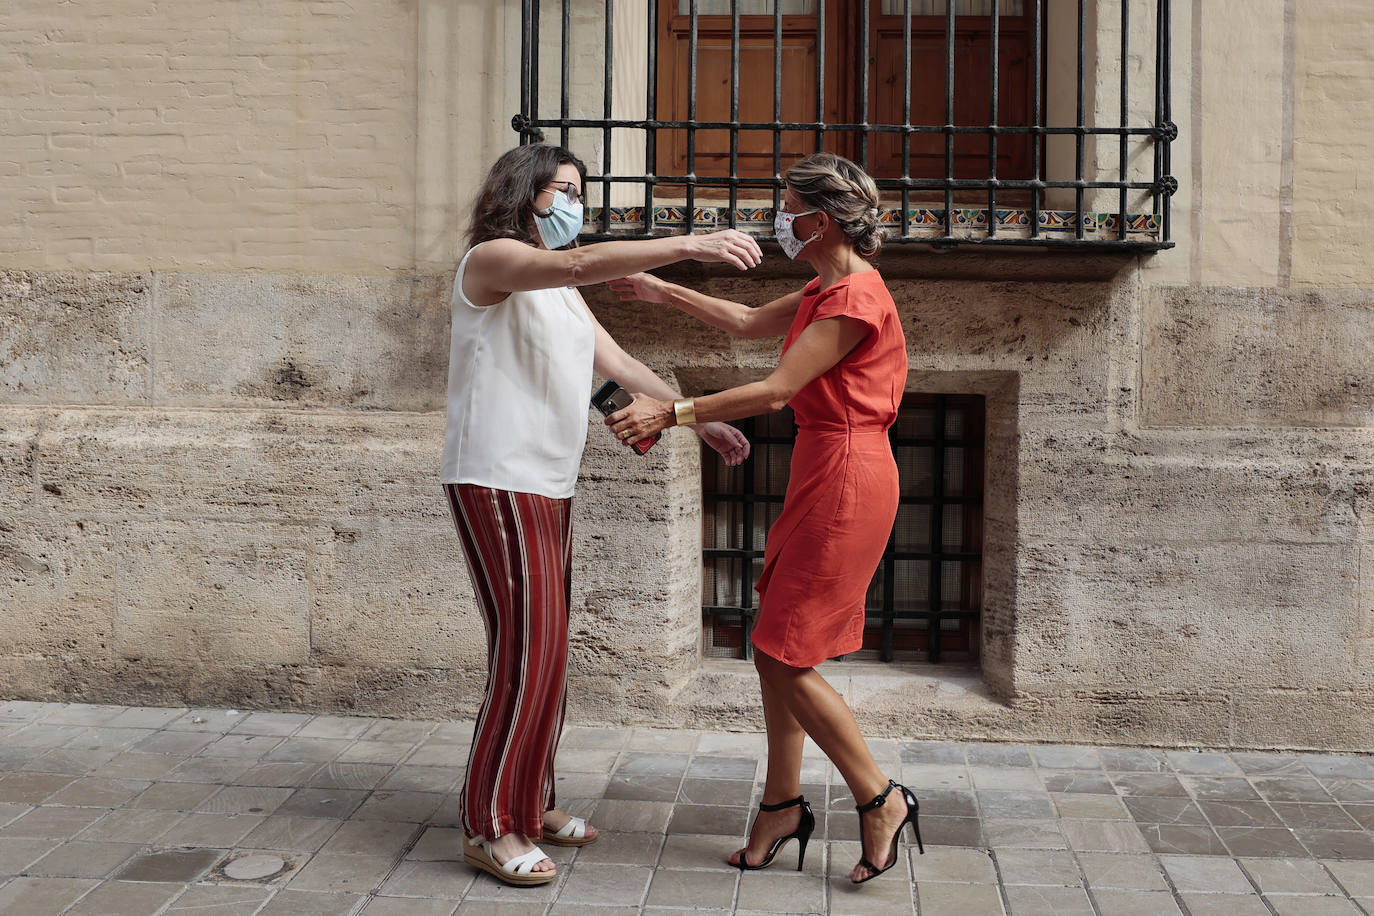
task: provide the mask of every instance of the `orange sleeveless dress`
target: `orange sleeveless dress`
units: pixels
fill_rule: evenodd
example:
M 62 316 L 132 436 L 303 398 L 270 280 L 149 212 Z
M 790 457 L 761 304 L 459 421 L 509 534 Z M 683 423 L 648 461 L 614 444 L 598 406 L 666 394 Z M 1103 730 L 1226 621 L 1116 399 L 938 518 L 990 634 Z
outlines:
M 809 667 L 861 647 L 866 591 L 887 544 L 897 510 L 899 492 L 898 473 L 886 432 L 895 421 L 908 370 L 905 341 L 895 304 L 877 270 L 850 275 L 822 292 L 818 278 L 808 284 L 782 350 L 786 351 L 811 322 L 844 315 L 868 325 L 868 335 L 835 366 L 803 388 L 790 400 L 799 427 L 783 509 L 767 536 L 764 568 L 756 587 L 761 606 L 751 638 L 755 649 L 794 667 Z

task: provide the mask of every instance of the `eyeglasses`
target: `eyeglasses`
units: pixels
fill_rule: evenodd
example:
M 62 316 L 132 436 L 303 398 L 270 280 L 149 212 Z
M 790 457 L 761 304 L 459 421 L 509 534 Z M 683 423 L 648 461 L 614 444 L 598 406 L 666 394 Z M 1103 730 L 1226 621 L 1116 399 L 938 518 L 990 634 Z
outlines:
M 566 196 L 571 203 L 577 204 L 582 202 L 582 195 L 576 184 L 570 181 L 553 181 L 548 184 L 561 187 L 557 188 Z M 545 190 L 550 189 L 546 185 Z

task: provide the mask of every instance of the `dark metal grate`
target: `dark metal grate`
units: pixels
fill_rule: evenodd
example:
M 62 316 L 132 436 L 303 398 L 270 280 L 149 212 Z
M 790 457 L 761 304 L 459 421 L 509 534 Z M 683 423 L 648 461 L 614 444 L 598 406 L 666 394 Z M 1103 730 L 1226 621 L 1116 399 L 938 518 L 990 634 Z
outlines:
M 589 239 L 650 237 L 672 231 L 731 226 L 771 237 L 771 211 L 757 205 L 761 196 L 780 204 L 785 137 L 811 135 L 815 148 L 847 153 L 869 171 L 874 144 L 892 144 L 901 168 L 877 179 L 893 241 L 926 242 L 943 248 L 963 243 L 1145 249 L 1170 248 L 1169 202 L 1178 185 L 1171 173 L 1170 144 L 1178 135 L 1170 111 L 1170 0 L 1127 0 L 1093 6 L 1094 15 L 1119 16 L 1119 42 L 1105 29 L 1088 32 L 1088 0 L 1069 1 L 1076 14 L 1074 80 L 1055 86 L 1054 96 L 1074 94 L 1074 123 L 1048 123 L 1046 0 L 813 0 L 815 109 L 810 121 L 782 118 L 784 23 L 793 32 L 808 18 L 785 14 L 782 0 L 673 0 L 646 0 L 645 72 L 614 73 L 615 0 L 550 0 L 560 11 L 558 117 L 548 117 L 541 111 L 541 0 L 522 0 L 523 31 L 519 113 L 511 121 L 525 143 L 546 139 L 545 129 L 555 130 L 565 147 L 574 129 L 599 135 L 601 206 L 590 211 Z M 772 20 L 772 120 L 741 120 L 741 17 L 753 22 Z M 912 123 L 913 24 L 943 21 L 943 123 Z M 572 48 L 574 4 L 582 27 L 600 4 L 601 117 L 573 117 L 574 86 L 587 87 L 587 77 L 573 78 L 574 62 L 589 56 Z M 687 20 L 686 117 L 665 118 L 658 77 L 663 59 L 661 17 Z M 1007 22 L 1024 20 L 1030 54 L 1026 73 L 1030 107 L 1021 119 L 999 109 L 1006 67 L 1001 59 Z M 984 38 L 988 69 L 977 81 L 986 85 L 985 124 L 956 117 L 956 105 L 972 92 L 962 44 L 972 29 Z M 716 22 L 728 17 L 729 74 L 698 67 L 703 21 Z M 895 63 L 870 47 L 875 18 L 901 19 L 901 89 L 896 88 Z M 618 173 L 612 158 L 612 131 L 643 133 L 643 174 Z M 740 170 L 741 134 L 772 137 L 772 175 L 746 175 Z M 839 23 L 857 46 L 842 49 L 870 66 L 856 66 L 838 87 L 834 59 L 827 70 L 826 31 Z M 728 118 L 698 118 L 699 85 L 729 78 Z M 912 168 L 913 144 L 922 138 L 943 138 L 943 173 L 919 175 Z M 1094 74 L 1119 69 L 1118 118 L 1094 109 L 1093 99 L 1112 95 L 1087 80 L 1089 62 Z M 728 164 L 716 170 L 702 167 L 698 138 L 704 132 L 728 132 Z M 686 167 L 677 173 L 661 173 L 660 134 L 685 133 Z M 1072 141 L 1072 177 L 1048 178 L 1047 141 L 1059 137 Z M 643 117 L 616 117 L 614 95 L 619 80 L 643 89 Z M 986 167 L 977 175 L 958 174 L 956 148 L 972 139 L 986 146 Z M 1139 22 L 1154 21 L 1152 54 L 1131 56 L 1132 11 Z M 999 164 L 999 149 L 1028 145 L 1026 169 L 1009 175 Z M 844 94 L 848 119 L 828 123 L 826 105 Z M 707 196 L 726 198 L 729 206 L 711 212 L 700 205 Z M 643 205 L 611 206 L 622 188 Z M 1073 206 L 1055 210 L 1048 195 L 1072 195 Z M 1133 113 L 1132 101 L 1152 98 L 1151 114 Z M 875 79 L 880 58 L 895 73 L 889 81 Z M 870 99 L 883 99 L 888 121 L 876 118 Z M 664 188 L 680 206 L 659 206 Z M 1149 210 L 1130 213 L 1133 197 Z M 1088 143 L 1102 146 L 1091 163 Z M 1116 146 L 1113 169 L 1104 152 Z M 768 92 L 762 85 L 749 85 L 748 93 Z M 741 209 L 741 193 L 755 200 Z M 980 206 L 968 210 L 970 194 Z M 943 207 L 922 209 L 937 200 Z
M 981 600 L 984 425 L 982 397 L 965 395 L 907 394 L 890 435 L 901 483 L 899 510 L 886 552 L 867 593 L 864 647 L 848 657 L 886 661 L 978 657 Z M 710 453 L 703 459 L 703 612 L 704 652 L 709 657 L 750 658 L 750 634 L 756 609 L 754 586 L 762 570 L 765 534 L 781 511 L 796 432 L 790 409 L 737 423 L 754 444 L 751 457 L 738 468 L 727 468 Z

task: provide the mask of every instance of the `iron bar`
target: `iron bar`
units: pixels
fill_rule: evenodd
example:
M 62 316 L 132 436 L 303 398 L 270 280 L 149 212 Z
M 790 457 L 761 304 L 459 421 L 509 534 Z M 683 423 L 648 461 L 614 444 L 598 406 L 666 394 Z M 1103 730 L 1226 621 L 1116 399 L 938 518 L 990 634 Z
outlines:
M 936 395 L 934 407 L 934 427 L 937 443 L 932 450 L 932 465 L 931 472 L 933 504 L 930 514 L 930 545 L 933 553 L 940 551 L 944 548 L 943 533 L 943 510 L 945 454 L 945 446 L 942 441 L 946 428 L 946 395 Z M 939 662 L 942 649 L 941 613 L 942 597 L 942 563 L 932 558 L 928 563 L 928 576 L 927 599 L 929 609 L 927 639 L 928 659 L 933 663 Z
M 738 9 L 738 0 L 731 0 L 730 89 L 730 118 L 733 123 L 739 120 L 740 20 Z M 738 175 L 739 137 L 739 130 L 731 130 L 729 136 L 729 174 Z M 729 188 L 729 206 L 727 217 L 728 228 L 736 229 L 737 221 L 738 191 L 737 185 Z
M 528 110 L 530 119 L 536 122 L 539 118 L 539 103 L 542 92 L 539 77 L 539 67 L 541 56 L 540 31 L 541 17 L 540 0 L 532 0 L 530 25 L 532 58 L 530 73 L 531 93 Z
M 603 94 L 603 115 L 606 123 L 603 127 L 602 150 L 602 210 L 601 214 L 603 231 L 609 233 L 611 209 L 611 183 L 608 177 L 612 174 L 612 129 L 610 125 L 613 115 L 613 61 L 614 35 L 613 31 L 614 9 L 614 0 L 605 0 Z M 564 9 L 569 6 L 565 2 Z
M 911 125 L 911 0 L 903 0 L 903 129 L 901 137 L 902 179 L 910 179 L 910 155 L 911 133 L 908 129 Z M 910 189 L 904 186 L 901 190 L 901 224 L 903 237 L 910 234 Z
M 1120 108 L 1119 125 L 1123 128 L 1127 127 L 1129 120 L 1129 75 L 1130 69 L 1129 46 L 1129 0 L 1121 0 L 1121 50 L 1120 73 Z M 1124 240 L 1127 234 L 1128 206 L 1128 194 L 1124 184 L 1119 193 L 1118 238 Z M 1128 165 L 1128 138 L 1123 133 L 1119 138 L 1119 167 L 1118 176 L 1121 181 L 1126 181 Z
M 695 218 L 695 159 L 697 83 L 698 29 L 698 0 L 690 0 L 688 100 L 687 145 L 687 171 L 689 176 L 685 188 L 686 205 L 685 209 L 686 223 L 686 231 L 689 235 L 693 231 Z
M 658 3 L 650 1 L 647 5 L 647 43 L 648 65 L 646 69 L 646 119 L 651 122 L 657 119 L 658 31 Z M 655 177 L 658 170 L 657 161 L 657 127 L 650 126 L 645 128 L 645 191 L 643 215 L 645 235 L 654 235 L 654 201 Z
M 1159 0 L 1162 8 L 1157 69 L 1161 76 L 1162 119 L 1159 126 L 1173 125 L 1171 105 L 1171 76 L 1169 31 L 1171 27 L 1171 0 Z M 1162 197 L 1161 237 L 1166 240 L 1171 239 L 1171 204 L 1172 189 L 1167 193 L 1156 193 L 1156 202 Z M 1174 128 L 1172 136 L 1164 136 L 1162 144 L 1163 172 L 1158 186 L 1164 187 L 1165 177 L 1172 181 L 1171 144 L 1178 131 Z
M 782 23 L 781 2 L 775 2 L 773 9 L 773 117 L 775 124 L 772 136 L 773 144 L 772 175 L 776 179 L 781 179 L 781 153 L 782 131 L 780 126 L 782 122 L 781 111 L 782 69 L 781 63 L 782 41 Z M 773 187 L 773 208 L 776 213 L 781 207 L 781 184 Z
M 999 80 L 1000 0 L 994 0 L 991 15 L 992 22 L 990 48 L 990 129 L 988 137 L 989 155 L 988 210 L 987 225 L 989 237 L 995 237 L 997 230 L 997 171 L 998 137 L 996 130 L 999 119 Z
M 754 455 L 751 453 L 739 470 L 744 498 L 741 509 L 741 546 L 743 554 L 740 560 L 741 572 L 740 605 L 745 659 L 752 658 L 751 637 L 754 619 L 752 566 L 755 553 L 753 536 L 754 532 L 754 514 L 753 510 L 755 489 L 754 482 Z M 752 433 L 757 429 L 758 421 L 750 417 L 748 425 Z
M 662 129 L 682 129 L 693 127 L 699 130 L 764 130 L 802 131 L 823 130 L 828 133 L 857 132 L 866 126 L 858 123 L 788 122 L 764 121 L 753 122 L 725 120 L 721 121 L 689 120 L 548 118 L 538 120 L 530 119 L 529 123 L 543 127 L 623 128 L 644 129 L 651 127 Z M 1109 136 L 1125 135 L 1153 137 L 1160 133 L 1157 126 L 1117 127 L 1104 127 L 1000 125 L 890 125 L 870 124 L 865 127 L 871 133 L 946 134 L 1019 134 Z
M 531 53 L 531 20 L 532 0 L 522 0 L 521 11 L 522 23 L 521 46 L 520 105 L 520 114 L 516 117 L 527 116 L 531 109 L 532 89 L 530 75 Z M 521 145 L 526 144 L 527 140 L 525 133 L 521 130 L 520 141 Z
M 1155 78 L 1154 121 L 1155 125 L 1162 124 L 1164 117 L 1164 69 L 1162 64 L 1165 4 L 1166 0 L 1156 0 L 1156 61 Z M 1155 143 L 1153 149 L 1153 177 L 1157 186 L 1164 174 L 1163 165 L 1164 151 L 1160 143 Z M 1153 210 L 1155 217 L 1161 217 L 1161 202 L 1159 194 L 1154 196 Z
M 1043 91 L 1042 82 L 1045 63 L 1043 52 L 1043 0 L 1034 0 L 1032 23 L 1032 62 L 1031 71 L 1032 85 L 1031 104 L 1032 108 L 1031 175 L 1034 181 L 1042 180 L 1042 158 L 1045 142 L 1042 122 L 1043 118 L 1042 105 Z M 1040 214 L 1043 190 L 1033 188 L 1031 196 L 1030 229 L 1032 240 L 1040 236 Z
M 858 98 L 858 120 L 861 125 L 858 134 L 858 164 L 866 173 L 869 169 L 868 154 L 869 90 L 869 75 L 871 63 L 869 46 L 870 40 L 870 3 L 865 1 L 859 4 L 860 14 L 860 54 Z
M 1086 0 L 1077 0 L 1077 48 L 1076 71 L 1076 125 L 1080 128 L 1085 127 L 1085 50 L 1084 43 L 1086 32 Z M 1076 215 L 1075 230 L 1076 237 L 1080 240 L 1084 238 L 1084 194 L 1082 188 L 1078 188 L 1075 193 L 1075 211 Z M 1075 134 L 1075 179 L 1079 181 L 1083 180 L 1084 168 L 1085 146 L 1083 133 Z
M 569 119 L 570 112 L 571 56 L 570 52 L 571 40 L 571 4 L 563 2 L 562 8 L 560 43 L 560 68 L 562 84 L 560 90 L 560 119 Z M 565 125 L 560 128 L 560 147 L 569 148 L 569 127 Z
M 816 151 L 824 151 L 826 127 L 825 100 L 826 25 L 826 0 L 818 0 L 817 25 L 816 60 Z
M 921 236 L 890 240 L 906 244 L 925 245 L 938 249 L 973 248 L 1029 248 L 1075 250 L 1085 252 L 1124 252 L 1161 251 L 1174 247 L 1173 242 L 1156 240 L 1124 241 L 1113 238 L 1059 238 L 1043 235 L 1036 238 L 1000 235 L 994 239 L 973 236 L 967 237 L 941 235 L 932 237 Z M 636 237 L 617 232 L 605 233 L 584 231 L 580 238 L 587 242 L 618 240 Z M 758 234 L 759 239 L 767 240 L 771 237 Z M 660 236 L 666 229 L 660 226 Z
M 945 99 L 946 104 L 945 119 L 945 179 L 946 177 L 944 220 L 946 237 L 953 237 L 953 199 L 954 163 L 954 95 L 955 57 L 954 53 L 955 3 L 951 0 L 946 0 L 946 17 L 945 40 L 946 62 Z
M 974 191 L 987 189 L 987 181 L 983 179 L 953 179 L 890 178 L 873 180 L 880 189 L 898 189 L 905 187 L 915 190 L 942 190 L 947 188 Z M 784 187 L 785 181 L 768 177 L 696 177 L 688 175 L 660 175 L 655 179 L 660 183 L 684 183 L 691 181 L 701 187 Z M 1114 181 L 1076 181 L 1068 179 L 1053 181 L 1036 181 L 1029 179 L 999 179 L 998 186 L 1005 189 L 1055 188 L 1092 189 L 1119 189 L 1123 183 Z M 616 183 L 643 183 L 644 175 L 598 175 L 594 180 Z M 1154 187 L 1154 182 L 1142 181 L 1124 182 L 1128 189 L 1148 190 Z

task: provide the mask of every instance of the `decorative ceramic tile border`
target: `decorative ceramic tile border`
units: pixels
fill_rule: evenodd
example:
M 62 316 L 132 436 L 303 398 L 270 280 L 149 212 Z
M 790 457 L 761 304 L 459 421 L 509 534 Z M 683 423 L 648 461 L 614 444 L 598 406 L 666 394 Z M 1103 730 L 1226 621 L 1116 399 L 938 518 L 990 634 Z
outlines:
M 945 210 L 941 208 L 910 208 L 908 212 L 909 227 L 907 239 L 935 239 L 945 236 Z M 956 238 L 988 238 L 989 212 L 988 208 L 957 208 L 952 213 L 952 235 Z M 1039 238 L 1062 239 L 1075 237 L 1078 219 L 1075 210 L 1041 210 L 1038 214 Z M 997 209 L 993 216 L 999 237 L 1030 238 L 1032 214 L 1029 209 Z M 1084 212 L 1084 238 L 1109 241 L 1119 239 L 1120 214 L 1116 212 Z M 772 207 L 736 208 L 736 226 L 742 230 L 771 235 L 773 223 Z M 1127 241 L 1158 241 L 1161 235 L 1159 218 L 1153 214 L 1128 214 L 1126 234 Z M 610 231 L 642 231 L 644 227 L 644 206 L 610 207 Z M 679 204 L 653 207 L 653 229 L 671 231 L 685 229 L 687 208 Z M 728 207 L 697 206 L 693 208 L 693 228 L 708 230 L 727 224 Z M 896 236 L 900 230 L 900 210 L 884 209 L 878 219 Z M 600 231 L 602 207 L 588 207 L 584 226 L 586 231 Z

